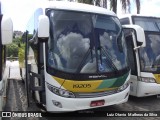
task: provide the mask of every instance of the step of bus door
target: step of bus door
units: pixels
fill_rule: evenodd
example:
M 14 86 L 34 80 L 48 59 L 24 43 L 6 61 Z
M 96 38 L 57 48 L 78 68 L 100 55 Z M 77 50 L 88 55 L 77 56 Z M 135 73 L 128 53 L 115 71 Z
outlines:
M 43 75 L 38 74 L 33 72 L 30 72 L 29 78 L 30 76 L 29 80 L 30 78 L 30 89 L 34 91 L 43 91 L 44 89 L 44 84 L 45 84 L 43 79 Z M 36 78 L 37 78 L 39 82 L 39 86 L 36 86 L 35 84 Z
M 37 102 L 36 104 L 39 109 L 41 109 L 41 112 L 47 112 L 47 110 L 45 106 L 45 105 L 42 104 Z

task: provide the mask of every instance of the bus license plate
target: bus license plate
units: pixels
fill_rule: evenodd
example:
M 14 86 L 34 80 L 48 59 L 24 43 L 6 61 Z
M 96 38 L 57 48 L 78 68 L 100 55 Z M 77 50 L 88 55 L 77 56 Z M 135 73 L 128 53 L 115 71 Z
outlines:
M 100 100 L 96 101 L 92 101 L 90 105 L 90 107 L 102 106 L 106 103 L 105 102 L 104 100 Z

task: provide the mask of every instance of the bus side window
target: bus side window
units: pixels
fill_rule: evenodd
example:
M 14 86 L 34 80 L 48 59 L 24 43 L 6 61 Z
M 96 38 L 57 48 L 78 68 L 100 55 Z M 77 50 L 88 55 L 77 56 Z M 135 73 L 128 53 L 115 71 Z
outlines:
M 134 49 L 133 39 L 131 35 L 130 35 L 125 38 L 127 47 L 127 53 L 128 59 L 128 63 L 131 69 L 131 74 L 133 75 L 137 75 L 136 64 L 136 58 L 135 53 L 133 47 Z

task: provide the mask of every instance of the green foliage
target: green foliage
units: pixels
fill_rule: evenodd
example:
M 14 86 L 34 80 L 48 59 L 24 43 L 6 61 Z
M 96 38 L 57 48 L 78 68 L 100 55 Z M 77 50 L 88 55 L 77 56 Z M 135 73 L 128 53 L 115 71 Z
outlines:
M 22 39 L 23 38 L 14 38 L 13 41 L 14 44 L 19 45 L 21 43 Z
M 19 48 L 18 55 L 19 61 L 19 65 L 21 68 L 24 67 L 25 53 L 25 44 L 21 43 Z
M 19 65 L 21 68 L 24 67 L 25 53 L 25 46 L 24 42 L 26 38 L 24 33 L 22 36 L 23 37 L 16 37 L 18 38 L 14 37 L 13 36 L 13 40 L 12 44 L 8 45 L 7 46 L 7 57 L 18 57 L 19 59 Z M 32 37 L 32 35 L 28 34 L 28 39 L 31 39 Z
M 22 42 L 22 38 L 21 37 L 19 38 L 13 38 L 13 43 L 8 45 L 7 46 L 7 57 L 18 57 L 18 56 L 19 52 L 18 54 L 19 50 L 20 45 L 21 47 Z M 24 46 L 23 44 L 22 46 Z
M 7 45 L 7 57 L 18 57 L 18 45 L 14 43 Z

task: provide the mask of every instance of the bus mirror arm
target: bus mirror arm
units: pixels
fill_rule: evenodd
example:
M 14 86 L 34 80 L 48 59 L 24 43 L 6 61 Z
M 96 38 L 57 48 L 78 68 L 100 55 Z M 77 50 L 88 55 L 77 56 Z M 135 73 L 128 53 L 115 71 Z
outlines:
M 123 25 L 123 29 L 128 29 L 130 30 L 125 33 L 126 34 L 130 34 L 131 33 L 134 40 L 138 42 L 137 43 L 138 46 L 134 48 L 134 50 L 138 49 L 142 47 L 145 47 L 146 45 L 145 36 L 144 29 L 141 27 L 137 25 Z
M 136 47 L 132 48 L 135 50 L 136 50 L 142 47 L 143 46 L 138 46 Z

